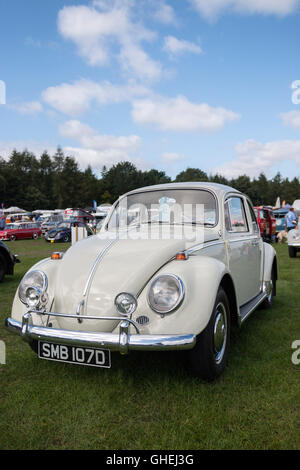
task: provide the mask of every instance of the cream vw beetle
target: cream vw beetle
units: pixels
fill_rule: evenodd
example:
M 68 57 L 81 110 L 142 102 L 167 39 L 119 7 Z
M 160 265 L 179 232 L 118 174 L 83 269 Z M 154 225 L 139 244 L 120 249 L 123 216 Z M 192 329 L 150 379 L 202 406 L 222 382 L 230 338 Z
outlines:
M 261 304 L 269 307 L 276 292 L 277 264 L 274 248 L 262 241 L 251 202 L 246 196 L 227 186 L 207 183 L 171 183 L 138 189 L 126 194 L 115 203 L 100 233 L 74 244 L 64 255 L 57 253 L 33 266 L 23 278 L 14 299 L 11 318 L 6 318 L 6 326 L 23 337 L 38 354 L 39 358 L 104 367 L 111 367 L 111 351 L 118 351 L 123 355 L 132 350 L 164 351 L 173 350 L 186 350 L 190 367 L 198 376 L 211 381 L 223 372 L 227 359 L 231 324 L 239 325 Z

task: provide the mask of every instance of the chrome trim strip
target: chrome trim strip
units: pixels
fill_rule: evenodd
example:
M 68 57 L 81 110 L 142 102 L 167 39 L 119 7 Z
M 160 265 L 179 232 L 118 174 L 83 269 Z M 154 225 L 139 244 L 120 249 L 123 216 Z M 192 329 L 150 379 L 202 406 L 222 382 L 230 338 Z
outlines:
M 97 266 L 100 261 L 104 256 L 109 249 L 118 239 L 119 238 L 114 238 L 116 239 L 111 240 L 107 246 L 103 249 L 101 251 L 94 262 L 87 280 L 83 293 L 83 297 L 85 297 L 87 293 L 89 288 L 94 274 Z
M 263 286 L 263 290 L 257 297 L 257 301 L 253 304 L 251 304 L 251 305 L 248 312 L 244 315 L 242 317 L 240 314 L 240 323 L 242 324 L 256 309 L 268 296 L 269 288 L 267 284 L 268 284 L 268 281 L 264 281 Z
M 205 242 L 199 245 L 197 245 L 194 247 L 187 249 L 186 252 L 188 255 L 192 255 L 195 252 L 208 247 L 216 245 L 224 244 L 226 242 L 223 240 L 218 240 L 210 242 Z

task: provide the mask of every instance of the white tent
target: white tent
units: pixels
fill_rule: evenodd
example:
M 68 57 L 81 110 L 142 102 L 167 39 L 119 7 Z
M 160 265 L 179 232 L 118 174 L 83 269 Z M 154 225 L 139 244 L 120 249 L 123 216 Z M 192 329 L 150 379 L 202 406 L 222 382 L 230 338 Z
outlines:
M 274 209 L 280 209 L 281 207 L 280 197 L 277 197 Z
M 11 207 L 7 209 L 3 209 L 4 213 L 7 214 L 18 214 L 25 213 L 26 211 L 17 207 Z

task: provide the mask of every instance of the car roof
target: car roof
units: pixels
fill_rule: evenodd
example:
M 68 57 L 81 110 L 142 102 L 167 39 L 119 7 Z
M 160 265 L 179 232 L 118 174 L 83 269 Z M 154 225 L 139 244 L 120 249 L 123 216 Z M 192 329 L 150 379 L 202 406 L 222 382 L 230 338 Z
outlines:
M 213 191 L 217 196 L 222 196 L 227 193 L 232 192 L 241 193 L 233 188 L 229 186 L 216 183 L 206 182 L 181 182 L 179 183 L 169 183 L 157 185 L 148 186 L 136 189 L 126 193 L 126 196 L 137 193 L 151 191 L 155 190 L 178 189 L 204 189 Z

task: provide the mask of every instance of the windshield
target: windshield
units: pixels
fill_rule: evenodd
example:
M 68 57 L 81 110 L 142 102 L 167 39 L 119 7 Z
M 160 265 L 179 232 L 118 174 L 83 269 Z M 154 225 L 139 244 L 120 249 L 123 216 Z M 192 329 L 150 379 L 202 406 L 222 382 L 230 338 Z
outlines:
M 121 227 L 136 226 L 144 224 L 169 224 L 173 225 L 178 224 L 197 224 L 209 226 L 215 226 L 217 222 L 217 216 L 216 199 L 209 191 L 203 190 L 195 190 L 177 189 L 167 190 L 168 189 L 133 194 L 121 199 L 116 206 L 113 212 L 108 225 L 108 229 L 115 229 Z
M 62 222 L 58 224 L 57 227 L 59 229 L 69 229 L 71 227 L 71 223 L 66 222 Z

